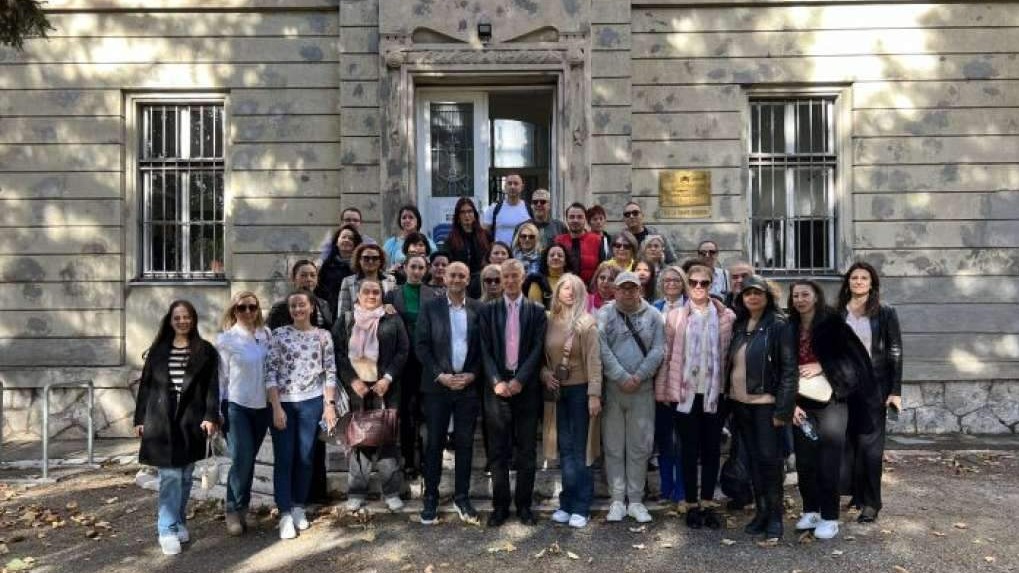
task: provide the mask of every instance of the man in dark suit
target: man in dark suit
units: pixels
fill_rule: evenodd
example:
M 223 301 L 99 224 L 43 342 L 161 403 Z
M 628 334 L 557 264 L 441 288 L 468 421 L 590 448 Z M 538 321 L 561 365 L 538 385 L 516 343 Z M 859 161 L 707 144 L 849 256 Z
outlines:
M 478 524 L 478 513 L 470 503 L 469 494 L 474 435 L 480 402 L 475 385 L 481 376 L 481 355 L 480 324 L 481 302 L 465 297 L 470 275 L 468 267 L 462 263 L 451 263 L 445 271 L 446 295 L 433 299 L 421 308 L 415 331 L 415 351 L 421 364 L 421 388 L 427 433 L 424 461 L 425 490 L 421 520 L 424 525 L 437 522 L 438 492 L 442 469 L 442 453 L 450 417 L 454 423 L 455 471 L 454 505 L 462 521 Z
M 546 321 L 545 309 L 522 295 L 524 269 L 521 261 L 510 259 L 501 264 L 502 298 L 491 302 L 484 309 L 481 319 L 483 361 L 485 370 L 484 387 L 485 413 L 492 459 L 491 466 L 493 485 L 493 510 L 487 524 L 493 528 L 501 525 L 508 519 L 510 502 L 509 463 L 512 453 L 517 465 L 515 503 L 519 519 L 526 525 L 537 524 L 531 508 L 535 478 L 537 428 L 542 411 L 539 373 L 543 355 Z

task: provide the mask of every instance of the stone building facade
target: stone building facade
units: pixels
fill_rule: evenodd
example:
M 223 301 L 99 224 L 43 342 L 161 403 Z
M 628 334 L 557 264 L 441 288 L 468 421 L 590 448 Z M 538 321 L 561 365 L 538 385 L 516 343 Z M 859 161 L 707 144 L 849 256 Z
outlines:
M 723 260 L 750 258 L 778 279 L 812 275 L 829 283 L 856 258 L 871 262 L 881 271 L 885 299 L 897 307 L 903 324 L 906 361 L 902 432 L 1015 433 L 1019 422 L 1019 128 L 1019 2 L 962 3 L 638 0 L 166 0 L 157 11 L 142 0 L 50 0 L 51 39 L 27 41 L 24 53 L 0 49 L 0 381 L 4 383 L 5 435 L 38 433 L 38 386 L 49 381 L 91 379 L 97 387 L 100 435 L 127 435 L 141 356 L 171 298 L 194 300 L 209 338 L 232 291 L 252 289 L 267 303 L 284 295 L 289 263 L 315 254 L 347 205 L 362 209 L 366 234 L 380 239 L 393 233 L 399 204 L 417 202 L 434 230 L 454 194 L 473 194 L 484 204 L 494 196 L 499 175 L 520 165 L 552 194 L 557 214 L 572 201 L 605 206 L 614 229 L 621 225 L 624 204 L 632 198 L 685 256 L 705 237 L 717 241 Z M 707 210 L 677 211 L 663 202 L 662 179 L 678 169 L 710 176 Z M 73 434 L 83 415 L 79 391 L 56 392 L 58 430 Z

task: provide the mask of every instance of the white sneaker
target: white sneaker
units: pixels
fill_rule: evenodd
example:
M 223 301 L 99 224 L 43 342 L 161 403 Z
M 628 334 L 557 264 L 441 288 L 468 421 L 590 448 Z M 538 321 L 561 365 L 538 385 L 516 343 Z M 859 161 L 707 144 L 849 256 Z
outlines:
M 278 525 L 281 539 L 293 539 L 297 537 L 297 533 L 293 518 L 290 514 L 286 514 L 281 517 Z
M 363 498 L 351 497 L 345 502 L 344 509 L 348 512 L 355 512 L 359 510 L 363 506 L 364 502 Z
M 619 522 L 626 516 L 626 507 L 621 501 L 613 501 L 610 506 L 606 519 L 608 522 Z
M 630 503 L 627 512 L 627 514 L 639 523 L 648 523 L 652 521 L 652 517 L 645 506 L 641 503 Z
M 797 522 L 795 526 L 795 530 L 806 530 L 815 529 L 822 521 L 819 513 L 815 512 L 809 512 L 803 514 Z
M 176 534 L 170 533 L 172 534 L 165 534 L 158 537 L 159 544 L 164 555 L 176 555 L 181 553 L 181 542 Z
M 178 525 L 177 528 L 176 535 L 178 539 L 181 544 L 190 543 L 190 538 L 189 531 L 185 525 Z
M 390 512 L 395 512 L 399 511 L 404 508 L 404 503 L 399 496 L 393 496 L 385 498 L 385 503 L 387 507 Z
M 561 509 L 557 509 L 551 516 L 552 521 L 559 524 L 565 524 L 570 522 L 571 516 L 569 513 Z
M 839 524 L 838 520 L 825 520 L 821 519 L 815 527 L 813 535 L 816 539 L 832 539 L 837 536 L 839 529 Z
M 569 517 L 568 523 L 570 527 L 577 528 L 584 528 L 588 523 L 588 518 L 578 514 L 574 514 Z
M 291 511 L 291 517 L 297 529 L 302 531 L 310 528 L 310 524 L 307 518 L 305 509 L 301 507 L 293 507 Z

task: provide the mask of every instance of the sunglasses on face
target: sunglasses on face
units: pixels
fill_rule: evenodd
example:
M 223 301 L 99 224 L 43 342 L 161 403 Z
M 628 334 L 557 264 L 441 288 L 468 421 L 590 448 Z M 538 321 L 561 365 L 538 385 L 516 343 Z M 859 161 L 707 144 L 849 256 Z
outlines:
M 492 285 L 496 285 L 501 283 L 501 279 L 497 277 L 495 278 L 487 278 L 483 279 L 484 283 L 487 284 Z
M 536 238 L 536 235 L 530 234 L 521 234 L 519 239 L 526 240 L 532 240 Z
M 689 283 L 691 288 L 698 287 L 706 289 L 711 285 L 711 280 L 690 280 Z
M 639 210 L 632 210 L 630 211 L 624 211 L 624 213 L 623 214 L 625 218 L 631 218 L 639 216 L 642 212 Z
M 530 202 L 534 205 L 546 205 L 548 204 L 548 200 L 540 199 L 535 199 Z
M 236 310 L 240 312 L 256 312 L 259 308 L 258 304 L 239 304 L 235 306 Z
M 699 250 L 698 253 L 701 256 L 706 256 L 704 257 L 716 255 L 718 252 L 718 250 L 712 250 L 706 249 L 704 250 Z
M 631 245 L 624 243 L 614 243 L 612 248 L 619 249 L 629 249 Z
M 363 262 L 378 262 L 381 260 L 379 256 L 371 255 L 366 255 L 359 258 Z

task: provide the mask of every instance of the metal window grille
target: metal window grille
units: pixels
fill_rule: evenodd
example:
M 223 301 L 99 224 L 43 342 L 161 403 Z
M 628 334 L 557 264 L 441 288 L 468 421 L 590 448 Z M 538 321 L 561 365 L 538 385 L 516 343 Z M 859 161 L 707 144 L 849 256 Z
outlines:
M 835 263 L 836 195 L 835 181 L 837 165 L 835 111 L 835 97 L 805 97 L 778 99 L 752 99 L 750 105 L 749 164 L 750 250 L 753 266 L 763 271 L 809 274 L 833 272 Z
M 224 111 L 221 103 L 161 103 L 141 105 L 138 171 L 142 202 L 143 277 L 153 279 L 198 279 L 221 278 L 224 274 Z

